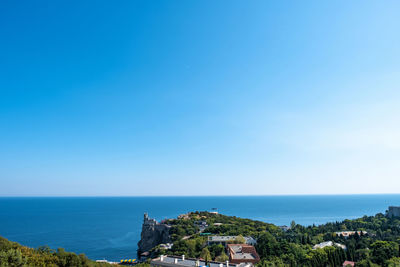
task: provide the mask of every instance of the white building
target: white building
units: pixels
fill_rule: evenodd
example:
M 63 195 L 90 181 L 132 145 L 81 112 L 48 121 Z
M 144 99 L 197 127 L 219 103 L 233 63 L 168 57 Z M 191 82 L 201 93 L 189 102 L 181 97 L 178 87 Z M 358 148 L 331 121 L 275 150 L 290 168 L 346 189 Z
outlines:
M 235 241 L 238 236 L 219 236 L 215 235 L 217 236 L 209 236 L 208 239 L 208 245 L 219 244 L 221 244 L 225 246 L 229 243 L 235 242 Z M 257 244 L 257 242 L 253 237 L 247 236 L 248 237 L 244 237 L 245 241 L 245 243 L 249 245 L 253 245 L 253 246 Z
M 346 248 L 346 246 L 342 244 L 333 242 L 334 241 L 328 241 L 324 242 L 317 244 L 313 246 L 313 249 L 319 249 L 319 248 L 321 249 L 325 247 L 332 246 L 336 246 L 341 248 L 345 250 Z
M 212 261 L 206 262 L 203 260 L 189 258 L 185 258 L 185 255 L 180 256 L 182 257 L 176 256 L 167 256 L 161 255 L 161 256 L 152 260 L 151 259 L 150 265 L 153 267 L 206 267 L 204 266 L 213 267 L 253 267 L 253 264 L 249 263 L 234 264 L 227 261 L 225 263 Z

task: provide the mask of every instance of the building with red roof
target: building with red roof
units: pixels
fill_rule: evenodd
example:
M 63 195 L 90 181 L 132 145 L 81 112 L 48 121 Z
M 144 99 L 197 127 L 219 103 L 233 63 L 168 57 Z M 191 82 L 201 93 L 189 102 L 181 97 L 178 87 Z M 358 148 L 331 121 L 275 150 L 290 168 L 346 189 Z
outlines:
M 259 262 L 260 258 L 254 246 L 245 244 L 228 244 L 227 247 L 229 255 L 229 260 L 230 262 L 239 264 L 242 263 L 251 263 L 255 264 Z

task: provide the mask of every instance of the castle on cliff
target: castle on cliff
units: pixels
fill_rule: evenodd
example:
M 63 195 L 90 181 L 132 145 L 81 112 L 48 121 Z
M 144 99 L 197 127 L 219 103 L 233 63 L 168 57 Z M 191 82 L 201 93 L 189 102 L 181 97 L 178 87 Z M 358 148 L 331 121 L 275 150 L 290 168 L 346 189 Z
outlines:
M 143 222 L 142 226 L 141 239 L 138 244 L 138 255 L 148 251 L 154 247 L 161 244 L 165 244 L 171 242 L 169 232 L 171 226 L 166 224 L 157 222 L 155 219 L 149 217 L 147 213 L 145 213 Z
M 153 218 L 151 218 L 149 217 L 147 211 L 145 214 L 144 212 L 144 216 L 143 225 L 145 225 L 154 226 L 158 224 L 158 222 Z
M 400 206 L 389 206 L 388 210 L 386 212 L 386 216 L 389 217 L 400 217 Z

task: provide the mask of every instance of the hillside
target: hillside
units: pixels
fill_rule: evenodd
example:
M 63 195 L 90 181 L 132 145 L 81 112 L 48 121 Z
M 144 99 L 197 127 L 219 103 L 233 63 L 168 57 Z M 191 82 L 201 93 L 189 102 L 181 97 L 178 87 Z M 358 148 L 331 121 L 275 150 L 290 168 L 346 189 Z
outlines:
M 84 254 L 77 255 L 77 254 L 65 251 L 64 249 L 60 248 L 55 251 L 47 247 L 42 247 L 35 249 L 23 246 L 15 242 L 12 242 L 0 236 L 0 267 L 13 266 L 14 267 L 37 266 L 49 267 L 47 266 L 78 267 L 82 266 L 89 267 L 102 267 L 111 266 L 110 264 L 104 263 L 98 263 L 88 259 Z
M 329 223 L 318 226 L 303 226 L 292 222 L 289 227 L 280 227 L 263 222 L 205 212 L 192 212 L 175 219 L 170 219 L 162 222 L 171 226 L 170 235 L 173 245 L 170 250 L 157 246 L 151 252 L 154 257 L 161 254 L 184 255 L 195 258 L 207 256 L 214 260 L 222 260 L 227 259 L 222 245 L 207 245 L 207 235 L 224 235 L 244 237 L 249 235 L 257 240 L 256 248 L 261 258 L 258 266 L 341 266 L 345 260 L 357 262 L 356 266 L 400 266 L 399 250 L 400 238 L 400 218 L 389 218 L 382 214 L 378 214 L 374 216 L 365 216 L 358 219 Z M 201 224 L 208 226 L 200 232 Z M 334 244 L 329 246 L 325 244 Z

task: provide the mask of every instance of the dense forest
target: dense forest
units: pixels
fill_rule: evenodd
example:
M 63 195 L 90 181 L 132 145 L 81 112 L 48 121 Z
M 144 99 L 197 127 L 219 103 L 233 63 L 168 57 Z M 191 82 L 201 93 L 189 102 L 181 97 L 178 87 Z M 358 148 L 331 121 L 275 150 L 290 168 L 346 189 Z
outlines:
M 258 266 L 341 266 L 345 260 L 356 262 L 356 266 L 400 266 L 399 248 L 400 240 L 400 218 L 389 218 L 380 213 L 374 216 L 365 216 L 358 219 L 329 223 L 317 226 L 306 226 L 298 225 L 293 221 L 289 227 L 284 229 L 269 223 L 205 212 L 193 212 L 183 218 L 167 220 L 166 223 L 172 225 L 170 232 L 174 244 L 170 252 L 160 248 L 153 249 L 154 254 L 169 254 L 180 255 L 184 254 L 190 257 L 200 257 L 215 260 L 225 260 L 227 256 L 222 245 L 207 246 L 207 237 L 204 232 L 212 234 L 245 236 L 251 236 L 257 239 L 256 248 L 261 258 Z M 346 250 L 339 246 L 329 246 L 322 248 L 313 249 L 313 246 L 325 241 L 329 241 L 346 246 Z M 206 221 L 209 226 L 201 235 L 197 225 L 199 221 Z M 336 233 L 342 231 L 361 231 L 347 237 Z
M 78 255 L 74 253 L 68 252 L 61 248 L 53 250 L 48 247 L 40 247 L 36 249 L 23 246 L 15 242 L 12 242 L 0 236 L 0 267 L 12 266 L 15 267 L 36 266 L 40 267 L 55 266 L 69 267 L 70 266 L 78 267 L 82 266 L 89 267 L 98 267 L 113 266 L 106 263 L 98 263 L 88 259 L 84 254 Z

